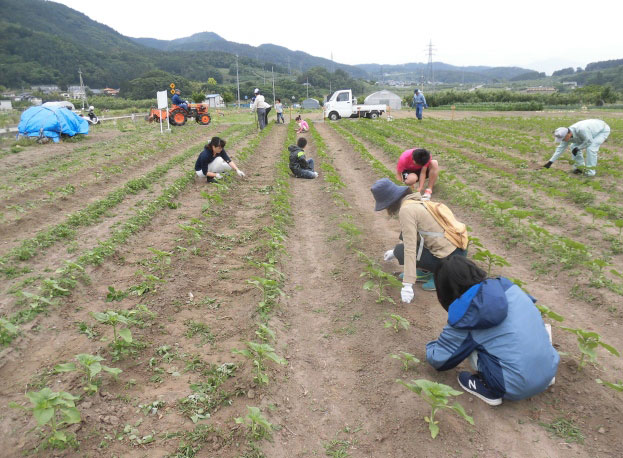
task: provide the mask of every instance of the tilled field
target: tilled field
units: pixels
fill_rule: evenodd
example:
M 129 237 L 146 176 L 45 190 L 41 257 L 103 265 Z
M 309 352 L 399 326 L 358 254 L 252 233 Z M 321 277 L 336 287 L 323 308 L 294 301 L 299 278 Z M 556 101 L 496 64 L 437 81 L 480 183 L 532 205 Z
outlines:
M 253 124 L 218 122 L 206 127 L 186 125 L 162 136 L 156 127 L 130 123 L 98 127 L 86 140 L 0 152 L 2 220 L 0 249 L 3 291 L 0 306 L 3 348 L 0 354 L 3 456 L 79 456 L 276 457 L 305 456 L 364 457 L 463 456 L 494 457 L 621 456 L 622 394 L 594 380 L 622 383 L 622 360 L 598 347 L 597 362 L 578 370 L 579 352 L 576 336 L 560 326 L 596 331 L 604 342 L 622 350 L 623 243 L 617 221 L 623 220 L 620 182 L 622 155 L 621 121 L 608 119 L 614 134 L 601 150 L 599 178 L 589 181 L 570 175 L 563 160 L 547 171 L 536 170 L 553 152 L 550 131 L 575 120 L 545 117 L 528 119 L 476 117 L 455 121 L 427 118 L 421 123 L 405 118 L 394 121 L 344 120 L 334 123 L 315 122 L 308 138 L 307 156 L 315 158 L 319 180 L 298 180 L 289 175 L 287 146 L 296 140 L 292 126 L 272 124 L 259 135 Z M 366 267 L 396 273 L 398 264 L 382 262 L 382 253 L 396 244 L 400 224 L 375 211 L 370 186 L 378 177 L 392 177 L 398 154 L 415 146 L 428 147 L 444 171 L 433 198 L 447 203 L 485 248 L 511 265 L 491 267 L 493 274 L 513 278 L 542 303 L 564 317 L 562 325 L 546 317 L 553 326 L 554 345 L 563 354 L 555 385 L 537 397 L 492 408 L 466 393 L 456 399 L 474 419 L 473 426 L 449 410 L 437 413 L 441 433 L 433 440 L 424 419 L 431 412 L 427 404 L 395 380 L 429 379 L 458 388 L 455 369 L 440 374 L 425 363 L 424 344 L 436 337 L 447 319 L 434 294 L 417 289 L 413 304 L 401 304 L 397 287 L 364 290 Z M 204 143 L 215 134 L 228 140 L 227 151 L 248 177 L 211 185 L 194 178 L 193 164 Z M 56 439 L 49 440 L 53 426 L 43 407 L 34 414 L 7 405 L 32 406 L 25 393 L 47 393 L 70 393 L 80 418 L 68 407 L 70 425 L 57 425 Z M 405 368 L 390 355 L 408 351 L 423 362 Z M 72 369 L 81 367 L 75 355 L 91 355 L 91 377 Z M 391 314 L 407 319 L 408 329 L 384 327 Z

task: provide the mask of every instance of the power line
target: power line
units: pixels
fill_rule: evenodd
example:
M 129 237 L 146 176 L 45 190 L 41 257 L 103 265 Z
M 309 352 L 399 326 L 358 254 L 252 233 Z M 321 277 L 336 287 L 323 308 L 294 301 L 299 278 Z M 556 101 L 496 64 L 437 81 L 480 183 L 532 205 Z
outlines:
M 431 85 L 434 85 L 434 75 L 433 58 L 434 52 L 436 49 L 433 45 L 432 40 L 430 40 L 429 43 L 427 51 L 428 56 L 427 73 L 427 77 L 431 83 Z

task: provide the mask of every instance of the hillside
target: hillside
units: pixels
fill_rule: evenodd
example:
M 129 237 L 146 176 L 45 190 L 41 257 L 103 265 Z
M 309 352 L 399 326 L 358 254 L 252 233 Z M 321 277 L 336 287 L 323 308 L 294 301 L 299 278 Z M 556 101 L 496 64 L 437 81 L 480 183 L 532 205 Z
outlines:
M 494 82 L 497 80 L 509 80 L 523 74 L 530 72 L 531 70 L 518 67 L 503 67 L 469 66 L 460 67 L 440 62 L 434 62 L 434 77 L 436 82 L 451 83 L 485 83 Z M 385 79 L 405 79 L 415 81 L 419 81 L 423 75 L 427 75 L 428 69 L 428 65 L 424 63 L 405 63 L 407 64 L 395 65 L 361 64 L 356 66 L 377 78 L 383 73 Z
M 336 63 L 328 59 L 313 56 L 301 51 L 293 51 L 287 48 L 272 44 L 263 44 L 257 47 L 229 41 L 212 32 L 201 32 L 188 37 L 168 41 L 149 38 L 132 38 L 135 43 L 163 51 L 219 51 L 248 57 L 260 62 L 272 62 L 290 70 L 304 71 L 313 67 L 322 67 L 329 70 L 340 69 L 345 71 L 353 77 L 364 78 L 368 76 L 366 71 L 358 67 Z

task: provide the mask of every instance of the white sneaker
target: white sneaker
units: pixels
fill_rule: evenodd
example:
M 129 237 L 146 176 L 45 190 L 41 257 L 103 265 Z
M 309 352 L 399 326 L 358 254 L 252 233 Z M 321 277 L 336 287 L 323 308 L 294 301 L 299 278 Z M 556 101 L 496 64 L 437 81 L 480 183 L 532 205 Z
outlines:
M 422 197 L 422 200 L 430 200 L 432 195 L 432 190 L 430 189 L 426 189 Z
M 314 172 L 315 176 L 316 179 L 319 175 L 318 174 L 318 173 L 319 172 Z

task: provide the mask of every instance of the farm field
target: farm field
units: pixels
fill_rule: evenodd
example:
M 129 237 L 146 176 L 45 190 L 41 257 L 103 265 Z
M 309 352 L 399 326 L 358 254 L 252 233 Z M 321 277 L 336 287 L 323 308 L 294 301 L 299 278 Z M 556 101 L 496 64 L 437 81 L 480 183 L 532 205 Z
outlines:
M 190 123 L 162 136 L 157 125 L 129 121 L 98 125 L 87 138 L 49 145 L 3 146 L 0 150 L 0 344 L 1 456 L 176 457 L 441 457 L 622 457 L 623 392 L 623 359 L 615 354 L 623 349 L 623 118 L 606 115 L 613 134 L 600 150 L 598 177 L 590 180 L 571 175 L 568 152 L 550 169 L 540 169 L 554 151 L 552 130 L 587 117 L 580 114 L 464 114 L 452 121 L 447 113 L 435 113 L 419 123 L 406 111 L 390 122 L 380 120 L 311 121 L 306 155 L 315 159 L 318 180 L 297 180 L 289 173 L 287 146 L 296 142 L 294 124 L 270 125 L 259 134 L 250 114 L 216 117 L 208 127 Z M 473 426 L 448 408 L 436 413 L 440 433 L 434 440 L 423 417 L 431 415 L 428 403 L 396 381 L 426 379 L 460 389 L 455 376 L 469 364 L 439 373 L 425 362 L 425 343 L 436 338 L 448 318 L 434 294 L 414 285 L 415 299 L 411 304 L 400 303 L 400 288 L 386 284 L 400 268 L 396 262 L 383 262 L 383 253 L 398 243 L 399 222 L 375 211 L 370 186 L 381 177 L 393 178 L 399 153 L 415 146 L 428 148 L 443 170 L 432 199 L 445 202 L 470 229 L 469 257 L 481 252 L 479 263 L 493 275 L 508 276 L 553 312 L 543 320 L 552 325 L 554 345 L 562 356 L 555 384 L 534 398 L 491 407 L 465 392 L 455 398 L 474 421 Z M 194 177 L 193 164 L 204 144 L 215 134 L 227 140 L 226 150 L 248 177 L 209 184 Z M 605 345 L 581 353 L 577 335 L 593 330 Z M 403 351 L 422 362 L 396 359 Z

